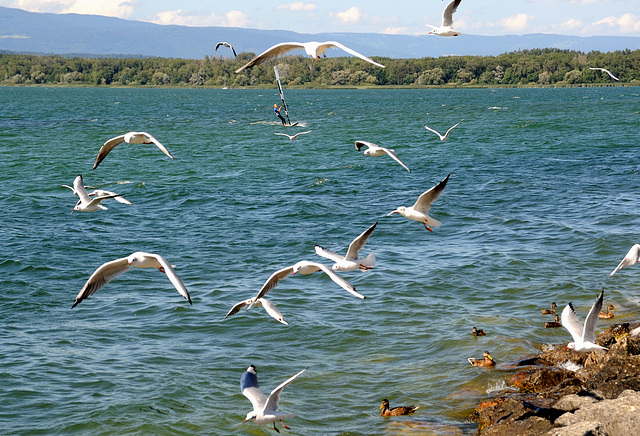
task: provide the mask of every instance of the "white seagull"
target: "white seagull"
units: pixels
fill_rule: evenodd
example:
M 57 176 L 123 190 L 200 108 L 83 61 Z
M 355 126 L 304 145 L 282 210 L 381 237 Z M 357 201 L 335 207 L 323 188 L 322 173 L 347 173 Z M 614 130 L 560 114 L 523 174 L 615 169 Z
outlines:
M 610 276 L 614 275 L 617 271 L 626 267 L 633 265 L 640 260 L 640 244 L 634 244 L 623 259 L 618 265 L 610 274 Z
M 358 269 L 364 272 L 373 268 L 375 264 L 375 254 L 371 253 L 365 258 L 359 258 L 359 251 L 362 249 L 373 232 L 378 223 L 376 222 L 352 241 L 345 256 L 344 257 L 333 251 L 327 249 L 319 245 L 315 245 L 315 250 L 318 255 L 332 260 L 336 263 L 331 268 L 336 271 L 350 271 Z
M 111 191 L 98 189 L 94 189 L 91 193 L 90 191 L 87 196 L 94 197 L 107 197 L 112 198 L 120 203 L 125 204 L 132 205 L 133 203 L 126 199 L 121 195 Z M 78 193 L 74 187 L 67 185 L 61 185 L 61 187 L 65 187 L 72 190 L 73 194 L 79 196 Z M 93 189 L 92 187 L 88 186 L 83 186 L 85 189 L 89 188 Z
M 171 264 L 165 260 L 162 256 L 155 254 L 143 252 L 136 252 L 126 257 L 114 260 L 106 263 L 101 266 L 92 274 L 78 294 L 73 304 L 72 308 L 96 292 L 116 277 L 127 271 L 132 267 L 143 268 L 157 268 L 160 272 L 165 273 L 180 294 L 192 305 L 190 296 L 181 280 L 176 274 Z
M 589 67 L 589 69 L 593 70 L 597 70 L 602 71 L 606 73 L 612 78 L 617 81 L 619 81 L 619 79 L 612 74 L 609 70 L 603 68 L 599 68 Z
M 463 118 L 462 120 L 453 126 L 448 129 L 444 135 L 441 134 L 435 130 L 425 125 L 424 126 L 426 129 L 438 135 L 441 141 L 447 141 L 448 138 L 451 131 L 461 123 L 461 122 L 465 120 Z
M 248 306 L 247 310 L 252 307 L 263 307 L 270 316 L 278 321 L 283 324 L 288 325 L 280 311 L 276 307 L 272 302 L 264 298 L 252 298 L 240 302 L 233 306 L 233 308 L 227 313 L 223 319 L 227 317 L 235 314 L 239 312 L 243 307 Z
M 106 191 L 99 191 L 99 193 L 92 197 L 90 195 L 87 191 L 83 183 L 82 175 L 78 175 L 74 180 L 73 188 L 67 185 L 61 185 L 64 187 L 70 188 L 73 192 L 73 193 L 79 197 L 78 201 L 71 211 L 87 212 L 93 212 L 99 210 L 107 210 L 107 208 L 101 204 L 102 201 L 107 199 L 119 197 L 119 194 Z
M 457 8 L 461 2 L 461 0 L 452 0 L 443 11 L 442 19 L 442 23 L 440 27 L 429 25 L 427 27 L 432 27 L 432 31 L 429 32 L 429 34 L 433 34 L 450 37 L 451 36 L 458 36 L 462 33 L 453 29 L 453 14 L 456 12 Z
M 275 422 L 279 420 L 285 428 L 289 429 L 281 419 L 295 416 L 295 414 L 286 414 L 278 412 L 278 405 L 281 391 L 294 380 L 303 373 L 306 369 L 301 371 L 278 386 L 271 392 L 268 398 L 260 391 L 257 376 L 256 366 L 252 365 L 242 374 L 240 381 L 242 394 L 250 400 L 254 410 L 248 413 L 244 422 L 251 420 L 258 424 L 263 425 L 273 423 L 274 429 L 279 433 L 280 431 L 276 426 Z
M 125 142 L 131 144 L 154 144 L 164 153 L 172 159 L 175 159 L 164 145 L 163 145 L 149 133 L 143 132 L 128 132 L 128 133 L 114 137 L 106 141 L 100 149 L 93 165 L 93 169 L 97 168 L 111 150 L 113 150 L 116 146 Z
M 242 67 L 234 72 L 238 73 L 243 70 L 265 62 L 294 50 L 304 49 L 306 53 L 314 59 L 319 60 L 321 55 L 325 52 L 326 49 L 332 47 L 339 48 L 348 53 L 384 69 L 385 66 L 376 62 L 371 59 L 340 43 L 335 41 L 320 42 L 312 41 L 307 43 L 295 42 L 286 42 L 277 44 L 271 47 L 259 55 L 255 57 Z
M 236 52 L 232 45 L 227 42 L 218 42 L 215 47 L 214 54 L 216 53 L 218 48 L 221 46 L 225 46 L 229 48 L 230 48 L 234 55 L 234 57 L 238 57 L 237 56 Z
M 450 175 L 447 175 L 445 178 L 433 187 L 422 194 L 412 207 L 399 207 L 394 211 L 386 215 L 388 216 L 397 213 L 407 218 L 415 221 L 422 222 L 427 230 L 432 231 L 431 227 L 438 228 L 441 224 L 441 223 L 428 215 L 432 202 L 437 200 L 446 186 Z
M 285 133 L 281 133 L 277 132 L 273 134 L 277 135 L 284 136 L 288 137 L 290 141 L 296 140 L 300 135 L 309 133 L 312 131 L 307 131 L 303 132 L 300 132 L 294 135 L 289 135 Z
M 600 349 L 608 349 L 595 343 L 595 330 L 599 315 L 602 307 L 604 290 L 602 290 L 585 319 L 584 326 L 579 321 L 571 302 L 564 309 L 561 316 L 561 322 L 563 327 L 568 330 L 575 342 L 568 343 L 567 348 L 582 352 L 587 352 Z
M 388 149 L 366 141 L 355 141 L 355 147 L 359 152 L 363 146 L 369 147 L 363 152 L 363 156 L 380 156 L 384 154 L 388 155 L 397 162 L 404 167 L 407 171 L 411 171 L 397 156 L 393 149 Z

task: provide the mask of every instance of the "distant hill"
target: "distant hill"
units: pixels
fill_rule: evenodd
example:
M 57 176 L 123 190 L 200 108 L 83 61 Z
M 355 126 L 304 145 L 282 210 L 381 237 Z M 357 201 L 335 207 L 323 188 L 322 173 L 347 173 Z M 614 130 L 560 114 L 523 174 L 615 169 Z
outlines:
M 446 55 L 496 55 L 521 49 L 548 48 L 568 49 L 586 52 L 593 51 L 607 52 L 628 49 L 634 50 L 640 48 L 640 37 L 584 37 L 548 34 L 535 34 L 498 36 L 462 35 L 453 39 L 434 36 L 420 36 L 350 33 L 303 34 L 282 30 L 263 30 L 222 27 L 193 27 L 155 24 L 93 15 L 34 13 L 12 8 L 0 7 L 0 50 L 26 53 L 61 54 L 84 53 L 97 56 L 153 56 L 175 58 L 199 59 L 212 54 L 217 41 L 228 41 L 240 52 L 260 53 L 270 46 L 283 41 L 337 40 L 368 56 L 378 56 L 394 58 L 412 58 L 435 57 Z M 330 51 L 328 56 L 335 55 L 344 55 L 339 51 Z

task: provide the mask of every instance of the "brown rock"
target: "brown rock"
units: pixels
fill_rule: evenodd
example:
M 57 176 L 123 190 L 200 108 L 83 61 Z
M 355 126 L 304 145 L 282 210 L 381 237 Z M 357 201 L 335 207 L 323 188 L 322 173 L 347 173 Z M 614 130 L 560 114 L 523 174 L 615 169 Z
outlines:
M 522 371 L 512 376 L 511 383 L 523 392 L 532 392 L 539 393 L 560 386 L 580 385 L 580 381 L 578 380 L 573 372 L 566 369 L 543 367 Z

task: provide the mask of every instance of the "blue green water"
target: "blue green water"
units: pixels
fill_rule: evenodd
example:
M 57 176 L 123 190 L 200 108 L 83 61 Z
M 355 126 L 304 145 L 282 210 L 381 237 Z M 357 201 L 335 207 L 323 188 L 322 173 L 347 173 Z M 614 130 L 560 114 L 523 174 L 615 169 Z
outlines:
M 636 320 L 640 306 L 639 269 L 631 268 L 608 275 L 638 238 L 640 88 L 425 90 L 285 90 L 295 127 L 282 128 L 271 109 L 279 100 L 276 90 L 215 90 L 0 88 L 0 292 L 0 429 L 8 435 L 133 434 L 275 434 L 272 428 L 241 422 L 252 406 L 239 390 L 240 375 L 251 364 L 256 365 L 264 393 L 305 367 L 307 371 L 283 391 L 281 410 L 297 413 L 283 434 L 371 435 L 475 433 L 475 425 L 464 420 L 476 403 L 500 387 L 511 371 L 506 364 L 547 344 L 570 340 L 565 329 L 545 329 L 540 309 L 555 300 L 562 309 L 570 300 L 583 317 L 601 288 L 619 311 L 614 320 Z M 314 255 L 314 243 L 344 253 L 352 239 L 376 221 L 380 223 L 361 254 L 375 253 L 378 261 L 373 271 L 342 273 L 367 299 L 357 300 L 321 274 L 287 278 L 268 295 L 291 325 L 281 325 L 258 308 L 221 320 L 234 303 L 253 296 L 272 272 L 301 260 L 328 261 Z M 136 251 L 159 253 L 173 264 L 194 300 L 191 307 L 158 271 L 135 269 L 119 277 L 72 310 L 73 299 L 94 270 L 103 263 Z M 118 191 L 135 205 L 106 202 L 108 211 L 69 214 L 77 199 L 64 187 L 82 172 L 85 184 Z M 418 223 L 386 214 L 401 205 L 408 206 L 450 172 L 450 182 L 430 213 L 444 224 L 431 234 Z M 151 132 L 177 159 L 172 161 L 153 146 L 120 145 L 93 171 L 90 167 L 104 140 L 131 130 Z M 411 173 L 387 157 L 363 157 L 352 145 L 358 139 L 395 149 Z M 419 405 L 413 416 L 381 419 L 378 408 L 383 397 L 395 405 Z M 497 369 L 471 368 L 466 357 L 480 357 L 485 348 L 498 361 Z M 465 118 L 445 143 L 423 128 L 424 123 L 441 131 Z M 294 142 L 273 133 L 312 130 Z M 489 335 L 474 340 L 471 327 L 484 328 Z

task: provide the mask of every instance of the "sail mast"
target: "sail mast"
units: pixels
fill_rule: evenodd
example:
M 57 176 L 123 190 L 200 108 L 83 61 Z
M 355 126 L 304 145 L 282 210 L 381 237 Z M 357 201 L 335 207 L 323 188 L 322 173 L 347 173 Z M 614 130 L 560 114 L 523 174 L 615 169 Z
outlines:
M 292 124 L 289 117 L 288 110 L 285 100 L 279 76 L 279 72 L 278 71 L 277 66 L 274 66 L 275 75 L 277 82 L 278 88 L 283 105 L 288 124 Z

